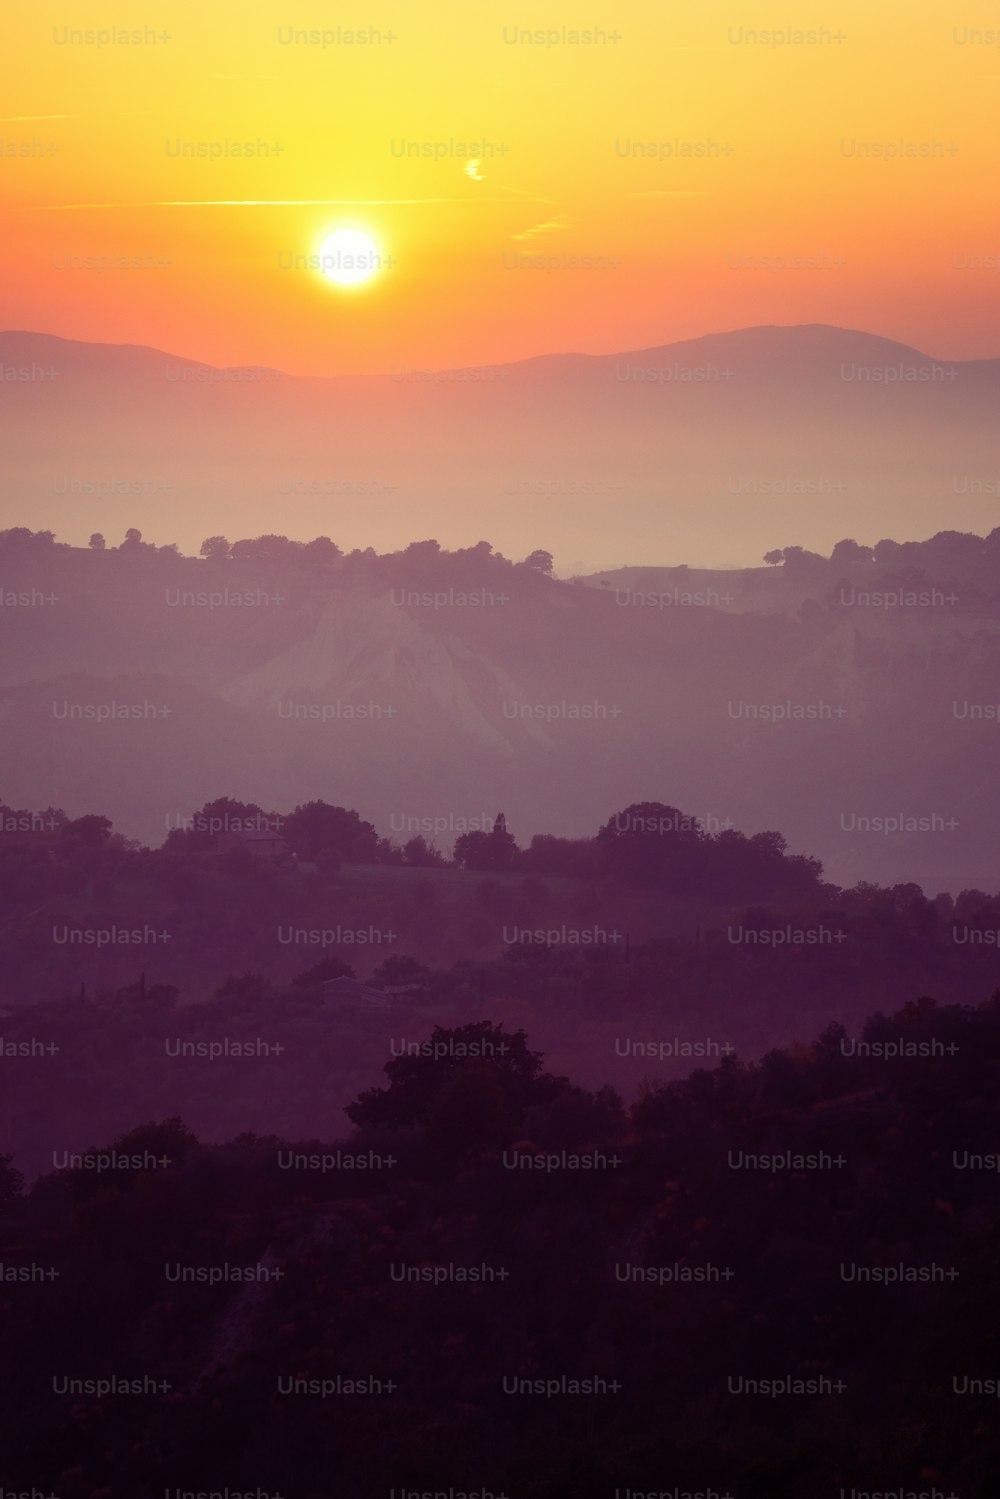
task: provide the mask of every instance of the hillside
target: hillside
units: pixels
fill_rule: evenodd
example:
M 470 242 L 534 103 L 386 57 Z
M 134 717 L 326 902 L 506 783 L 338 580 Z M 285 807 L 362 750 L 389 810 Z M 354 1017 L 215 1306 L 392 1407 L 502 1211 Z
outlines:
M 996 683 L 1000 676 L 997 538 L 943 536 L 921 544 L 880 543 L 881 561 L 845 562 L 806 555 L 766 573 L 726 574 L 730 605 L 653 570 L 587 585 L 559 582 L 534 566 L 510 563 L 484 544 L 449 554 L 428 541 L 382 558 L 368 551 L 313 560 L 305 550 L 239 541 L 240 556 L 207 562 L 143 543 L 92 552 L 8 532 L 0 545 L 5 652 L 0 674 L 0 782 L 9 805 L 107 811 L 119 831 L 156 846 L 180 816 L 223 793 L 268 807 L 319 798 L 355 807 L 384 834 L 408 822 L 450 829 L 506 811 L 522 843 L 538 832 L 580 837 L 621 802 L 664 799 L 689 809 L 711 828 L 781 829 L 794 849 L 818 856 L 836 882 L 916 880 L 931 892 L 995 884 Z
M 437 1024 L 455 1027 L 490 1016 L 531 1033 L 558 1071 L 595 1090 L 610 1083 L 631 1103 L 653 1084 L 685 1075 L 704 1061 L 735 1056 L 749 1062 L 834 1020 L 856 1033 L 871 1012 L 931 991 L 945 1004 L 988 995 L 999 981 L 1000 897 L 973 890 L 929 901 L 914 884 L 842 890 L 820 879 L 817 863 L 783 852 L 781 838 L 693 832 L 694 822 L 667 808 L 623 808 L 591 839 L 568 842 L 543 836 L 521 851 L 510 836 L 474 832 L 457 839 L 457 853 L 481 867 L 445 866 L 420 839 L 394 846 L 344 809 L 313 807 L 266 818 L 286 832 L 289 850 L 273 861 L 223 846 L 227 834 L 200 831 L 241 810 L 233 803 L 193 815 L 191 831 L 173 830 L 163 850 L 131 849 L 96 815 L 16 833 L 27 815 L 0 808 L 4 965 L 0 978 L 1 1144 L 32 1177 L 58 1149 L 83 1150 L 96 1129 L 109 1138 L 149 1113 L 182 1115 L 202 1140 L 218 1142 L 249 1131 L 321 1135 L 391 1056 Z M 365 981 L 361 994 L 326 990 L 323 981 L 353 974 Z

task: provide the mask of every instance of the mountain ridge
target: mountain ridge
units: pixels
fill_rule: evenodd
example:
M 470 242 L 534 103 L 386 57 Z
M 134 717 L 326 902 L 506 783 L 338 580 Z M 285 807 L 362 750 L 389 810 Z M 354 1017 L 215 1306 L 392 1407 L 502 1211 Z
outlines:
M 483 369 L 512 371 L 542 364 L 579 363 L 603 363 L 620 360 L 647 360 L 728 341 L 742 342 L 765 335 L 785 342 L 787 336 L 817 335 L 858 340 L 863 346 L 889 349 L 921 361 L 965 367 L 1000 367 L 1000 356 L 961 360 L 930 354 L 900 340 L 866 330 L 825 323 L 797 323 L 793 324 L 761 324 L 706 333 L 693 337 L 606 353 L 571 350 L 554 351 L 484 364 L 464 363 L 435 367 L 434 374 L 457 374 Z M 388 370 L 355 374 L 326 375 L 302 374 L 265 363 L 220 364 L 185 354 L 176 354 L 150 344 L 80 339 L 31 329 L 0 329 L 0 355 L 8 340 L 26 340 L 73 349 L 153 356 L 179 364 L 220 371 L 255 370 L 280 374 L 284 380 L 334 382 L 357 380 L 398 380 L 398 371 Z M 430 366 L 408 366 L 407 371 L 416 373 Z

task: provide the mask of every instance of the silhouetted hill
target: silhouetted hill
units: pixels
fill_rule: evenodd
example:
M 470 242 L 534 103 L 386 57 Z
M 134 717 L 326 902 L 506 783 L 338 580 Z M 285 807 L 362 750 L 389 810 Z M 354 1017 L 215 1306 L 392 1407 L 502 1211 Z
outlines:
M 946 533 L 925 543 L 878 542 L 875 560 L 824 559 L 790 549 L 783 566 L 724 575 L 644 570 L 600 577 L 594 587 L 565 583 L 493 553 L 488 543 L 447 554 L 428 541 L 387 556 L 295 548 L 280 537 L 236 542 L 219 561 L 189 558 L 139 542 L 115 551 L 86 551 L 8 532 L 0 543 L 6 649 L 0 676 L 0 783 L 10 805 L 107 811 L 121 832 L 157 844 L 178 816 L 224 792 L 268 807 L 318 798 L 354 806 L 384 834 L 409 823 L 459 830 L 505 807 L 522 844 L 536 832 L 583 836 L 615 805 L 667 796 L 710 827 L 781 828 L 793 846 L 819 856 L 836 882 L 915 880 L 930 890 L 995 886 L 995 757 L 999 611 L 995 581 L 1000 531 L 983 538 Z
M 93 1128 L 111 1137 L 145 1110 L 182 1115 L 204 1140 L 221 1140 L 248 1130 L 317 1133 L 375 1076 L 385 1057 L 433 1024 L 461 1025 L 490 1015 L 531 1032 L 555 1066 L 591 1088 L 612 1084 L 630 1101 L 651 1081 L 687 1074 L 696 1060 L 736 1055 L 749 1060 L 833 1020 L 855 1029 L 871 1010 L 927 989 L 949 1004 L 996 986 L 1000 897 L 973 890 L 929 901 L 915 885 L 841 890 L 820 880 L 816 862 L 786 853 L 777 834 L 707 833 L 674 808 L 649 805 L 622 809 L 591 839 L 568 841 L 541 836 L 520 852 L 509 834 L 476 830 L 455 840 L 462 867 L 444 865 L 420 837 L 394 846 L 346 809 L 313 805 L 282 815 L 220 801 L 194 815 L 157 851 L 129 848 L 98 815 L 71 822 L 52 808 L 38 815 L 0 807 L 4 964 L 0 982 L 0 1059 L 10 1061 L 0 1105 L 0 1139 L 26 1173 L 42 1171 L 52 1149 L 82 1149 Z M 273 856 L 239 846 L 234 829 L 250 827 L 281 842 Z M 353 972 L 363 984 L 324 986 Z

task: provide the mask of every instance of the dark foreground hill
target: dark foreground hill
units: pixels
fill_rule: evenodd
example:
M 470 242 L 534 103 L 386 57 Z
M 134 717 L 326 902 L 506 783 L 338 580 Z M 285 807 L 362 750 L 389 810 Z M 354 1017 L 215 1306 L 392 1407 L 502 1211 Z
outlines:
M 70 1499 L 121 1493 L 144 1499 L 179 1490 L 250 1491 L 318 1499 L 424 1492 L 524 1495 L 524 1499 L 611 1499 L 616 1492 L 808 1499 L 858 1492 L 988 1495 L 1000 1479 L 996 1386 L 1000 995 L 976 1009 L 918 1002 L 867 1024 L 862 1048 L 831 1026 L 810 1046 L 772 1053 L 749 1069 L 733 1059 L 649 1093 L 627 1114 L 612 1091 L 589 1094 L 545 1072 L 523 1036 L 484 1024 L 428 1035 L 427 1054 L 394 1060 L 384 1088 L 365 1093 L 350 1110 L 357 1133 L 296 1142 L 246 1135 L 226 1146 L 201 1146 L 177 1120 L 143 1127 L 40 1181 L 25 1199 L 9 1170 L 2 1175 L 4 1348 L 0 1436 L 8 1485 L 47 1487 Z

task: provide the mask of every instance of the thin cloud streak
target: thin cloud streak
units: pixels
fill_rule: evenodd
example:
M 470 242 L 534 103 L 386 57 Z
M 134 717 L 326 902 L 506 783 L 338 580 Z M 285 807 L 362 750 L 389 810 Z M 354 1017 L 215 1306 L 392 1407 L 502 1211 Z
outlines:
M 569 223 L 560 217 L 537 224 L 526 230 L 510 235 L 513 240 L 529 240 L 540 234 L 557 230 L 565 229 L 570 227 Z
M 513 195 L 527 198 L 533 202 L 542 203 L 551 206 L 556 206 L 557 200 L 542 196 L 522 190 L 513 188 L 505 185 L 501 185 L 501 190 L 505 192 Z
M 39 205 L 37 211 L 58 211 L 100 209 L 128 209 L 170 207 L 229 206 L 401 206 L 448 203 L 462 204 L 472 200 L 450 197 L 392 199 L 248 200 L 161 200 L 139 203 L 98 203 Z

